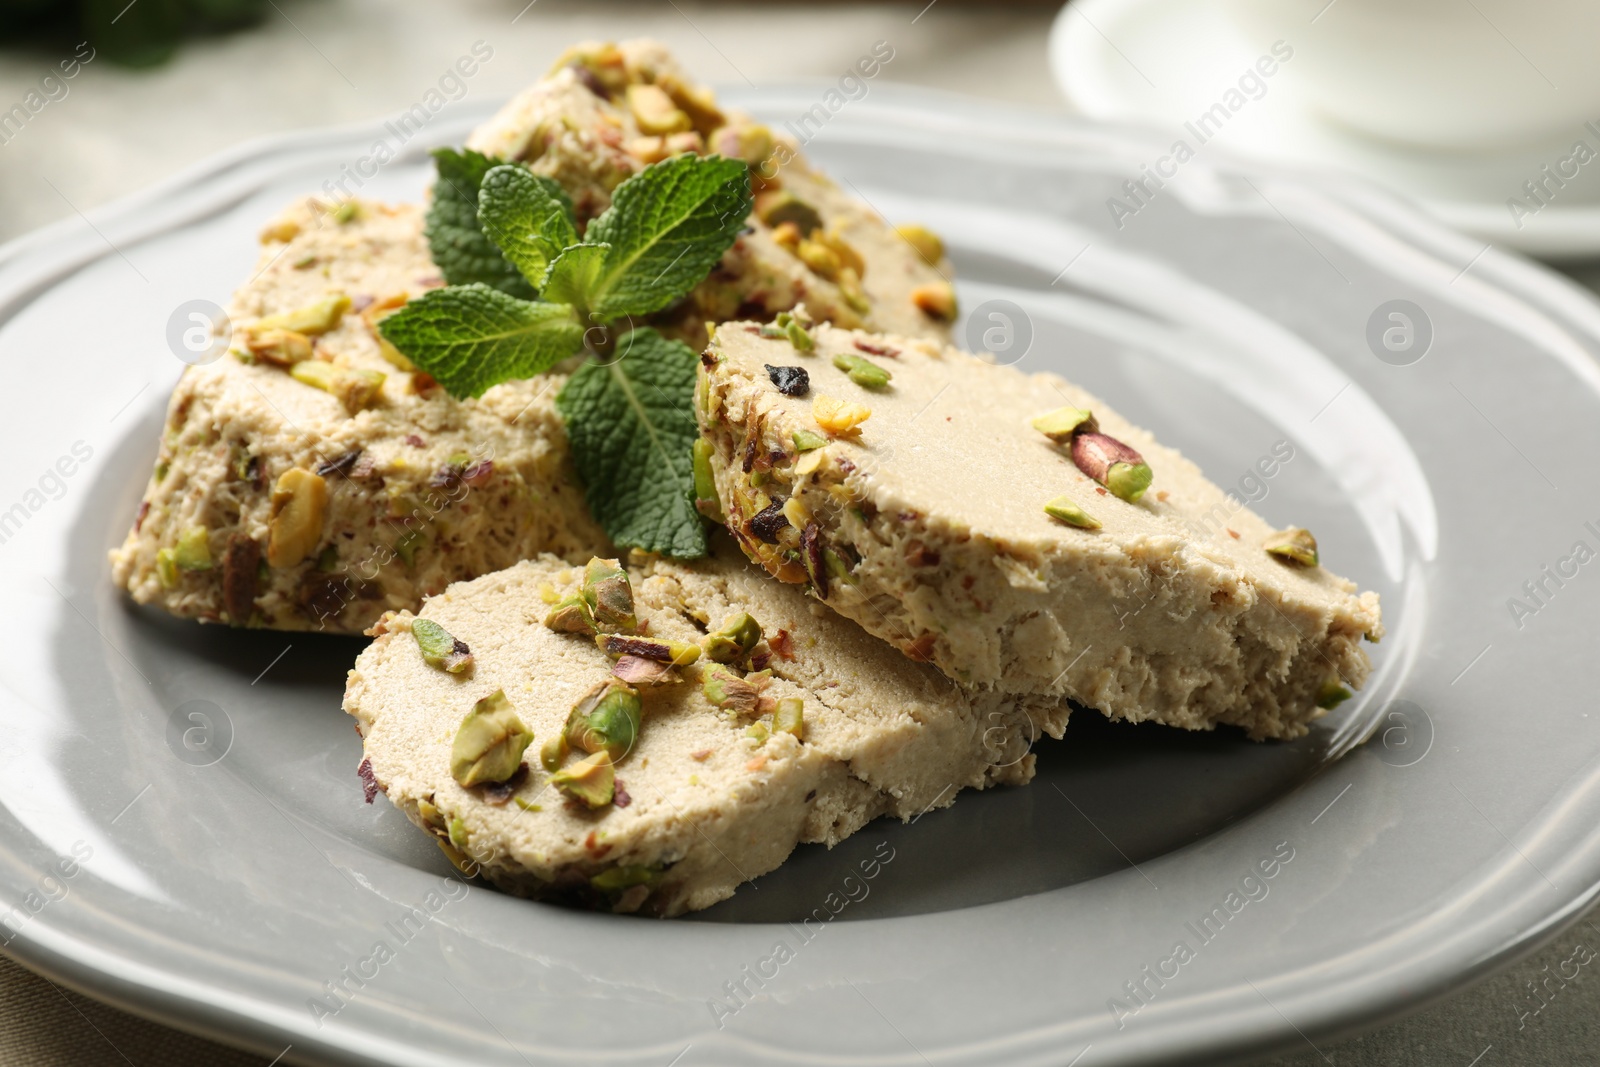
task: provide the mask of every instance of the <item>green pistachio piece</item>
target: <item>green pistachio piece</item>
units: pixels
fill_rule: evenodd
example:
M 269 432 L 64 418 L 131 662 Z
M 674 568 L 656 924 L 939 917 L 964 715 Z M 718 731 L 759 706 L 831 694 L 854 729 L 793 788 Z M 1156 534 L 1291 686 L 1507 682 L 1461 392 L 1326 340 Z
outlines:
M 816 343 L 803 324 L 791 312 L 779 312 L 772 323 L 764 325 L 760 328 L 760 336 L 775 339 L 780 338 L 787 339 L 797 351 L 813 351 Z
M 631 633 L 637 626 L 633 596 L 628 576 L 617 560 L 594 557 L 586 565 L 581 595 L 590 606 L 597 627 Z
M 614 867 L 591 877 L 590 884 L 595 889 L 606 892 L 619 892 L 637 885 L 652 886 L 659 880 L 661 873 L 657 868 L 638 865 Z
M 863 357 L 850 353 L 838 353 L 833 356 L 832 362 L 835 367 L 846 373 L 850 380 L 863 388 L 880 389 L 888 385 L 892 377 L 889 371 Z
M 1342 703 L 1353 695 L 1351 691 L 1336 680 L 1330 680 L 1323 685 L 1318 694 L 1317 701 L 1317 707 L 1324 709 L 1331 709 Z
M 452 674 L 462 673 L 473 664 L 473 656 L 468 646 L 448 633 L 443 627 L 429 619 L 418 618 L 413 620 L 411 630 L 424 659 L 429 665 Z
M 154 468 L 153 477 L 156 484 L 163 482 L 170 469 L 170 465 L 167 461 L 163 460 L 157 463 Z
M 350 298 L 343 294 L 334 294 L 307 306 L 290 311 L 265 317 L 251 324 L 250 330 L 257 333 L 271 329 L 282 329 L 313 336 L 328 332 L 338 326 L 344 313 L 350 306 Z
M 696 509 L 703 516 L 719 524 L 724 524 L 726 520 L 711 466 L 711 459 L 714 447 L 709 439 L 701 437 L 695 440 L 692 447 L 693 465 L 693 479 Z
M 774 732 L 791 734 L 798 739 L 804 735 L 803 699 L 794 697 L 780 698 L 773 715 L 773 728 Z
M 342 225 L 361 217 L 360 205 L 355 200 L 345 200 L 339 204 L 332 213 L 332 217 L 335 222 Z
M 477 877 L 480 872 L 479 866 L 464 852 L 456 848 L 450 841 L 435 837 L 434 842 L 450 862 L 464 876 L 470 878 Z
M 174 550 L 173 560 L 177 567 L 187 570 L 210 570 L 213 565 L 208 542 L 208 532 L 205 526 L 194 526 L 183 532 Z
M 770 738 L 771 732 L 767 725 L 758 721 L 745 729 L 744 736 L 756 741 L 758 745 L 763 744 Z
M 330 393 L 341 402 L 351 416 L 374 405 L 380 397 L 386 377 L 383 373 L 371 370 L 340 367 L 321 359 L 309 359 L 295 363 L 290 369 L 290 375 L 298 381 Z
M 738 612 L 724 620 L 720 628 L 708 634 L 702 641 L 707 657 L 719 663 L 728 663 L 744 659 L 763 637 L 762 627 L 747 612 Z
M 458 816 L 453 816 L 450 820 L 448 830 L 450 843 L 458 850 L 465 852 L 468 846 L 469 837 L 465 822 Z
M 533 732 L 522 723 L 501 689 L 478 701 L 462 722 L 452 745 L 451 772 L 454 779 L 463 786 L 468 787 L 487 782 L 502 782 L 513 776 L 520 767 L 524 751 L 533 738 Z
M 162 587 L 169 590 L 177 586 L 179 578 L 175 549 L 169 548 L 158 549 L 156 557 L 157 574 Z
M 651 638 L 612 634 L 598 634 L 595 639 L 598 648 L 610 656 L 618 657 L 629 655 L 677 666 L 693 663 L 700 658 L 702 648 L 697 644 Z
M 1051 500 L 1043 506 L 1047 515 L 1073 526 L 1085 529 L 1098 529 L 1102 524 L 1082 509 L 1070 497 L 1062 496 Z
M 569 744 L 588 753 L 607 752 L 614 764 L 624 759 L 636 742 L 642 721 L 642 705 L 638 692 L 619 680 L 612 678 L 593 686 L 571 710 L 563 733 Z
M 1111 465 L 1107 472 L 1105 486 L 1116 496 L 1131 503 L 1136 502 L 1148 488 L 1153 478 L 1152 469 L 1145 463 L 1132 464 L 1119 462 Z
M 774 228 L 786 222 L 794 223 L 803 237 L 824 226 L 823 221 L 816 209 L 790 192 L 782 190 L 759 193 L 756 199 L 755 213 L 762 222 Z
M 1263 545 L 1265 551 L 1279 560 L 1287 564 L 1309 567 L 1319 566 L 1318 548 L 1315 538 L 1309 531 L 1302 528 L 1290 528 L 1270 536 Z
M 1080 428 L 1095 429 L 1095 419 L 1091 412 L 1070 406 L 1064 406 L 1044 415 L 1034 418 L 1031 422 L 1032 427 L 1058 443 L 1066 441 Z
M 322 573 L 333 573 L 339 570 L 339 554 L 337 545 L 330 544 L 319 553 L 316 565 L 318 571 Z
M 396 554 L 408 568 L 414 567 L 416 550 L 427 542 L 427 535 L 422 529 L 413 529 L 406 532 L 396 539 L 393 547 Z
M 442 813 L 429 799 L 418 799 L 417 805 L 419 814 L 429 826 L 444 829 L 446 825 L 446 821 Z
M 602 749 L 568 768 L 552 773 L 549 778 L 549 783 L 569 796 L 582 802 L 592 809 L 597 809 L 612 803 L 615 779 L 613 765 L 609 754 Z
M 563 730 L 550 739 L 541 747 L 539 759 L 542 767 L 548 772 L 554 773 L 560 769 L 570 750 L 565 733 Z
M 592 610 L 587 601 L 580 595 L 573 595 L 562 600 L 554 606 L 544 621 L 547 627 L 558 632 L 595 634 L 597 629 Z
M 828 443 L 825 437 L 805 429 L 797 429 L 792 436 L 795 447 L 798 452 L 810 451 L 822 447 Z
M 710 664 L 703 670 L 701 679 L 702 693 L 707 701 L 720 709 L 736 714 L 754 714 L 758 709 L 761 689 L 770 675 L 762 674 L 742 677 L 732 669 L 719 664 Z

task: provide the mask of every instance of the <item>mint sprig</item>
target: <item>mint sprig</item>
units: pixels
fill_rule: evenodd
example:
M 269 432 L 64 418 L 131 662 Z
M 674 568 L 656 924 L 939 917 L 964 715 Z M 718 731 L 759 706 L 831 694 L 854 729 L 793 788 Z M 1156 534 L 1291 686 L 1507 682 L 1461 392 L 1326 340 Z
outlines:
M 438 176 L 426 216 L 424 233 L 433 259 L 448 285 L 485 284 L 515 297 L 531 299 L 535 293 L 532 285 L 485 234 L 478 217 L 481 186 L 488 172 L 503 163 L 472 150 L 457 151 L 446 148 L 433 151 Z
M 557 409 L 565 421 L 576 465 L 592 513 L 615 543 L 645 548 L 679 558 L 697 558 L 708 551 L 704 525 L 694 508 L 692 446 L 699 432 L 691 404 L 698 356 L 684 343 L 664 338 L 652 328 L 641 328 L 626 334 L 617 344 L 626 354 L 608 363 L 586 362 L 578 368 L 557 396 Z
M 544 372 L 566 358 L 588 352 L 608 354 L 579 367 L 557 397 L 591 509 L 616 544 L 690 559 L 706 553 L 705 529 L 693 506 L 692 478 L 694 351 L 647 328 L 629 329 L 631 320 L 668 308 L 701 282 L 738 237 L 752 205 L 748 168 L 739 161 L 685 154 L 647 168 L 616 187 L 611 207 L 579 234 L 570 199 L 555 182 L 477 153 L 442 150 L 435 154 L 439 172 L 428 220 L 429 245 L 449 285 L 418 298 L 380 322 L 383 336 L 455 397 L 477 397 L 496 384 Z

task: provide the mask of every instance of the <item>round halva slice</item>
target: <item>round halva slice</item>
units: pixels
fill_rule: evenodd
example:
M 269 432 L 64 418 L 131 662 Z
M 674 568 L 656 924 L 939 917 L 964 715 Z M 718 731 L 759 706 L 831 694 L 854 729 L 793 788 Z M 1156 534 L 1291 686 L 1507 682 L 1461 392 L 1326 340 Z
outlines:
M 751 566 L 728 544 L 714 557 L 691 564 L 656 561 L 631 569 L 638 631 L 652 641 L 694 643 L 742 611 L 753 618 L 766 636 L 743 668 L 771 670 L 763 695 L 783 709 L 803 701 L 799 735 L 780 729 L 773 712 L 713 706 L 703 685 L 710 654 L 675 670 L 677 683 L 638 687 L 643 714 L 634 745 L 614 766 L 615 798 L 595 809 L 556 786 L 540 760 L 584 694 L 609 676 L 615 663 L 588 634 L 557 632 L 544 622 L 582 583 L 583 573 L 548 555 L 451 588 L 427 602 L 418 618 L 405 613 L 384 620 L 349 676 L 345 704 L 364 737 L 364 773 L 415 823 L 446 844 L 456 860 L 518 895 L 663 916 L 703 908 L 731 895 L 740 883 L 777 867 L 799 842 L 836 843 L 879 815 L 907 818 L 950 803 L 961 789 L 1025 782 L 1032 776 L 1031 739 L 1044 731 L 1058 737 L 1066 722 L 1066 704 L 1024 708 L 1014 698 L 969 693 Z M 455 736 L 478 701 L 499 692 L 528 732 L 525 767 L 504 784 L 462 785 L 451 769 Z M 469 650 L 472 666 L 456 674 L 429 663 L 415 628 L 421 619 L 436 624 Z M 585 753 L 573 750 L 563 765 L 569 773 Z
M 751 557 L 784 581 L 809 584 L 816 596 L 914 658 L 934 662 L 957 681 L 1013 693 L 1070 698 L 1121 719 L 1157 721 L 1192 729 L 1234 723 L 1256 738 L 1300 736 L 1314 717 L 1364 682 L 1371 668 L 1360 642 L 1382 634 L 1377 596 L 1314 564 L 1315 549 L 1278 530 L 1204 478 L 1197 467 L 1089 394 L 1054 375 L 1030 375 L 933 343 L 818 326 L 807 334 L 768 337 L 754 324 L 724 324 L 703 357 L 696 403 L 705 437 L 702 482 L 713 480 L 728 526 Z
M 353 200 L 334 206 L 308 198 L 267 226 L 259 266 L 226 308 L 232 347 L 215 360 L 186 368 L 170 399 L 156 463 L 130 533 L 111 555 L 113 579 L 139 602 L 156 604 L 177 615 L 240 626 L 361 632 L 387 610 L 415 606 L 453 581 L 491 571 L 543 550 L 583 560 L 609 543 L 586 509 L 554 400 L 565 375 L 548 374 L 495 387 L 478 399 L 457 400 L 384 348 L 376 328 L 383 314 L 443 283 L 428 253 L 420 208 Z

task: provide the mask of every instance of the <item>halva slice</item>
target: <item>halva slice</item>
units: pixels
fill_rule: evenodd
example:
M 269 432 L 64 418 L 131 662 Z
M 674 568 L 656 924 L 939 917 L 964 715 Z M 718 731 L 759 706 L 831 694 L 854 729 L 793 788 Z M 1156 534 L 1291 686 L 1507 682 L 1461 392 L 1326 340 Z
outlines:
M 970 692 L 762 573 L 725 542 L 712 557 L 690 564 L 643 560 L 627 577 L 613 561 L 595 560 L 580 570 L 547 555 L 445 590 L 419 613 L 386 617 L 350 674 L 344 703 L 364 737 L 363 775 L 464 867 L 519 895 L 606 909 L 668 915 L 703 908 L 730 896 L 741 883 L 776 867 L 803 841 L 833 845 L 880 815 L 905 819 L 950 803 L 961 789 L 1026 782 L 1034 771 L 1028 743 L 1043 730 L 1059 737 L 1069 711 L 1065 702 L 1036 706 L 1002 694 Z
M 1309 722 L 1365 681 L 1371 668 L 1360 642 L 1382 636 L 1378 598 L 1322 567 L 1310 532 L 1276 529 L 1204 478 L 1196 466 L 1083 390 L 1053 375 L 1032 375 L 924 341 L 793 323 L 800 330 L 724 323 L 703 357 L 696 404 L 704 435 L 699 452 L 701 509 L 723 518 L 748 555 L 784 582 L 807 584 L 814 595 L 917 660 L 934 662 L 955 680 L 1008 693 L 1070 698 L 1114 717 L 1198 729 L 1235 724 L 1256 738 L 1300 736 Z
M 956 312 L 949 265 L 939 238 L 919 226 L 892 228 L 876 211 L 806 163 L 793 139 L 719 104 L 710 91 L 690 80 L 664 46 L 646 39 L 615 44 L 591 42 L 569 49 L 546 78 L 523 92 L 468 138 L 467 146 L 494 158 L 525 162 L 534 172 L 554 178 L 569 192 L 581 224 L 605 210 L 617 185 L 647 165 L 686 151 L 741 159 L 750 165 L 756 202 L 748 227 L 708 278 L 674 313 L 680 332 L 695 348 L 704 344 L 704 323 L 736 318 L 764 320 L 804 302 L 815 316 L 844 325 L 944 339 Z
M 334 206 L 308 199 L 268 225 L 259 268 L 226 308 L 232 327 L 231 350 L 211 363 L 186 368 L 170 400 L 158 458 L 129 536 L 111 555 L 114 580 L 140 602 L 157 604 L 177 615 L 242 626 L 360 632 L 387 610 L 417 606 L 425 595 L 545 550 L 583 560 L 609 543 L 585 507 L 554 400 L 564 376 L 555 373 L 497 386 L 479 399 L 455 400 L 381 341 L 375 326 L 384 314 L 443 282 L 428 255 L 419 208 L 353 200 Z

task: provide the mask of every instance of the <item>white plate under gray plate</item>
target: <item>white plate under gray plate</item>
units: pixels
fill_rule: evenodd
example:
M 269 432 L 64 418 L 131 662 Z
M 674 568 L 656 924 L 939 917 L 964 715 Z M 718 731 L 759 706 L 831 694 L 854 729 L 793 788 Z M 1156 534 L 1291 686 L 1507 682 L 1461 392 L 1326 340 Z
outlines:
M 1197 149 L 1210 136 L 1234 151 L 1277 162 L 1343 170 L 1379 181 L 1412 197 L 1450 225 L 1523 252 L 1556 260 L 1600 257 L 1600 168 L 1573 165 L 1574 142 L 1583 142 L 1591 154 L 1600 149 L 1600 124 L 1578 127 L 1548 144 L 1479 153 L 1431 151 L 1369 137 L 1319 113 L 1315 105 L 1294 90 L 1294 75 L 1308 73 L 1288 61 L 1274 77 L 1245 86 L 1235 110 L 1195 133 L 1182 128 L 1213 109 L 1276 40 L 1293 50 L 1318 45 L 1316 20 L 1332 3 L 1283 3 L 1278 31 L 1252 40 L 1234 24 L 1222 0 L 1073 0 L 1057 17 L 1050 36 L 1050 62 L 1056 81 L 1074 108 L 1097 120 L 1162 126 Z M 1531 198 L 1523 185 L 1530 180 L 1545 183 L 1539 199 Z M 1507 63 L 1526 63 L 1526 56 L 1508 44 Z M 1558 167 L 1571 172 L 1564 181 L 1540 169 Z
M 1312 527 L 1331 566 L 1382 592 L 1388 629 L 1371 686 L 1294 745 L 1113 725 L 1083 712 L 1062 744 L 1041 742 L 1034 785 L 970 796 L 911 825 L 874 824 L 831 853 L 812 846 L 712 911 L 671 923 L 571 912 L 452 882 L 443 858 L 386 803 L 362 804 L 356 735 L 339 708 L 342 678 L 361 641 L 201 627 L 130 607 L 108 584 L 105 556 L 131 519 L 180 365 L 168 345 L 169 317 L 188 300 L 219 301 L 251 271 L 262 220 L 369 152 L 378 127 L 285 137 L 250 146 L 86 222 L 73 219 L 0 250 L 0 356 L 11 384 L 0 487 L 0 578 L 8 592 L 0 683 L 0 934 L 7 951 L 49 975 L 144 1014 L 297 1060 L 349 1064 L 1193 1064 L 1321 1041 L 1418 1006 L 1548 939 L 1591 902 L 1600 879 L 1600 741 L 1588 716 L 1600 683 L 1594 619 L 1600 616 L 1600 516 L 1593 457 L 1600 453 L 1600 307 L 1559 277 L 1451 233 L 1375 191 L 1206 158 L 1118 231 L 1103 203 L 1160 141 L 927 93 L 877 86 L 828 121 L 808 150 L 891 219 L 927 221 L 949 238 L 972 337 L 990 336 L 1006 359 L 1072 376 L 1187 453 L 1275 521 Z M 430 172 L 416 142 L 361 191 L 417 200 Z M 822 99 L 819 88 L 729 94 L 773 122 L 798 115 Z M 456 144 L 479 113 L 438 117 L 426 139 Z M 1268 479 L 1252 472 L 1281 440 L 1294 452 Z

